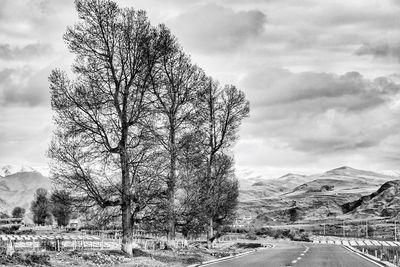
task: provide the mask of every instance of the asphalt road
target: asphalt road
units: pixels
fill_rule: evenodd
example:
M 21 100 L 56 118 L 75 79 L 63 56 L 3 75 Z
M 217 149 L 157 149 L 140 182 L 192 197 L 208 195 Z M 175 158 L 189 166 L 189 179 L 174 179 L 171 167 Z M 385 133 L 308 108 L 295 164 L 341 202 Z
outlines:
M 321 245 L 309 243 L 291 243 L 277 243 L 274 248 L 260 250 L 251 254 L 217 263 L 206 265 L 212 267 L 273 267 L 287 266 L 296 267 L 376 267 L 380 265 L 374 263 L 355 254 L 340 246 L 334 245 Z

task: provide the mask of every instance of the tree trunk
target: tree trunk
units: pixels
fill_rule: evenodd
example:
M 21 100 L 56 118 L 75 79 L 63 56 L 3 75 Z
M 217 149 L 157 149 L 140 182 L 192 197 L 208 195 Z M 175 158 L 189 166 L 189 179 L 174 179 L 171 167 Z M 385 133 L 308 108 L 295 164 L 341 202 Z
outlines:
M 169 139 L 170 145 L 170 166 L 169 170 L 168 191 L 168 201 L 169 207 L 167 237 L 168 240 L 174 240 L 175 238 L 176 226 L 175 228 L 176 219 L 174 206 L 176 185 L 176 164 L 177 154 L 175 140 L 176 142 L 175 131 L 175 122 L 171 119 L 170 126 L 170 135 Z
M 213 219 L 211 218 L 209 218 L 209 220 L 207 228 L 208 228 L 207 231 L 207 246 L 210 250 L 213 246 L 214 235 L 213 226 Z
M 126 253 L 132 256 L 133 254 L 132 247 L 133 249 L 133 242 L 132 235 L 133 231 L 132 210 L 132 201 L 130 192 L 131 180 L 130 182 L 129 164 L 129 160 L 126 146 L 128 127 L 123 126 L 123 130 L 120 145 L 120 159 L 122 179 L 122 194 L 121 198 L 122 224 L 122 250 Z
M 131 213 L 130 208 L 123 207 L 122 210 L 122 251 L 132 256 L 133 254 L 133 242 L 132 235 L 133 231 L 132 226 Z
M 132 247 L 133 243 L 132 235 L 133 231 L 132 216 L 131 201 L 129 193 L 129 172 L 127 164 L 126 166 L 122 166 L 122 179 L 123 183 L 122 198 L 122 203 L 121 207 L 122 211 L 122 250 L 128 254 L 133 255 Z

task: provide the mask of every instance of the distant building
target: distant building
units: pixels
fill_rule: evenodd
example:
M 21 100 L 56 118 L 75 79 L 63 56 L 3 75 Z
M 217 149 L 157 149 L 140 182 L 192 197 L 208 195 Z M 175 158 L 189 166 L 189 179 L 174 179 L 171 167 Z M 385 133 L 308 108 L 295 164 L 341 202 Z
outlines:
M 79 229 L 80 225 L 80 223 L 79 219 L 72 219 L 68 222 L 70 223 L 65 227 L 68 229 Z

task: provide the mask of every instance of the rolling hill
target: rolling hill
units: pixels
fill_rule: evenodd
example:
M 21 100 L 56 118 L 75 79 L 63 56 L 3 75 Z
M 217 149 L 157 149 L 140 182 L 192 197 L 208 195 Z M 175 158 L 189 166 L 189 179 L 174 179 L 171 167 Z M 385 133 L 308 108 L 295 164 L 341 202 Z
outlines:
M 290 222 L 295 212 L 297 221 L 315 220 L 329 218 L 357 218 L 391 216 L 397 216 L 397 212 L 400 208 L 400 177 L 396 174 L 383 174 L 360 170 L 344 166 L 320 174 L 304 175 L 290 173 L 275 179 L 265 179 L 261 176 L 252 176 L 251 172 L 245 172 L 245 178 L 240 179 L 239 209 L 238 214 L 251 218 L 255 223 L 273 223 Z M 49 190 L 51 186 L 49 178 L 32 168 L 25 166 L 5 166 L 0 169 L 0 211 L 10 212 L 15 206 L 20 206 L 28 210 L 36 190 L 41 187 Z
M 355 211 L 350 214 L 343 211 L 343 205 L 359 200 L 361 197 L 372 194 L 386 182 L 399 179 L 399 177 L 355 169 L 350 167 L 344 166 L 320 174 L 310 175 L 288 174 L 278 178 L 272 179 L 254 179 L 251 185 L 244 183 L 240 188 L 240 195 L 239 210 L 241 214 L 245 214 L 254 218 L 254 221 L 259 223 L 288 222 L 294 218 L 289 215 L 296 211 L 296 217 L 300 220 L 314 220 L 345 216 L 357 217 L 359 211 Z M 380 216 L 379 211 L 367 213 L 370 216 Z
M 400 197 L 400 180 L 394 180 L 385 183 L 376 191 L 371 194 L 363 196 L 355 201 L 349 202 L 342 205 L 342 209 L 344 213 L 353 215 L 354 217 L 361 218 L 370 216 L 391 217 L 399 217 Z

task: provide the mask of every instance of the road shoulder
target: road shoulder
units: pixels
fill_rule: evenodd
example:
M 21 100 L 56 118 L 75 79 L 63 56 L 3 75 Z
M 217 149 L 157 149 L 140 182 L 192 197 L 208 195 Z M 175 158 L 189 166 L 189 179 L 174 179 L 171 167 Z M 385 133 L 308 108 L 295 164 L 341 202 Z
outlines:
M 353 247 L 349 246 L 343 245 L 344 248 L 371 262 L 377 265 L 377 266 L 386 267 L 395 267 L 397 266 L 389 262 L 380 260 L 380 259 L 371 255 L 364 253 Z

